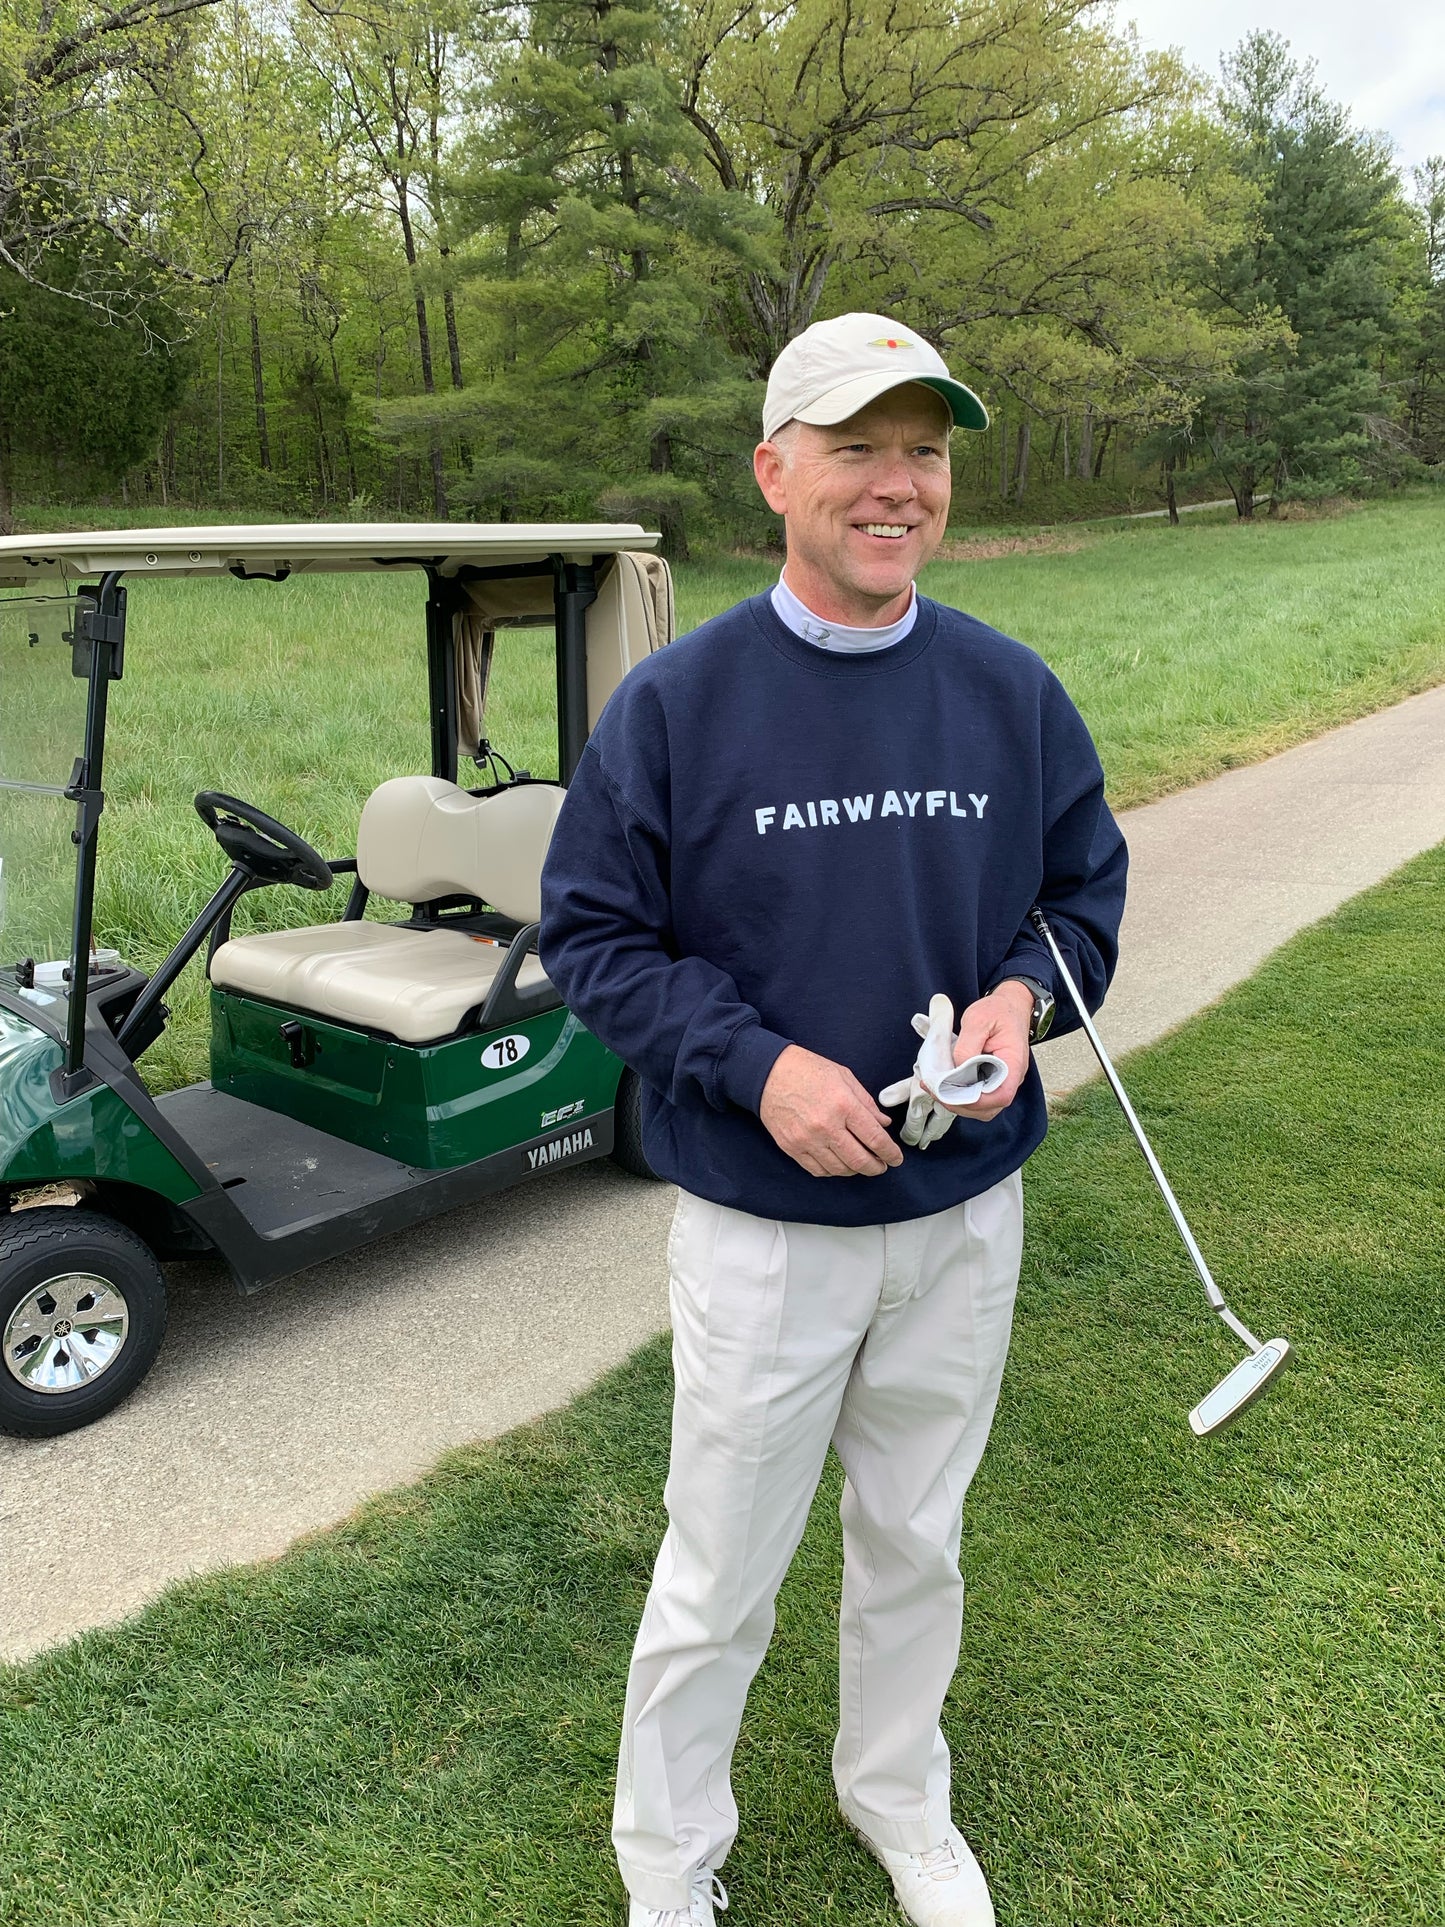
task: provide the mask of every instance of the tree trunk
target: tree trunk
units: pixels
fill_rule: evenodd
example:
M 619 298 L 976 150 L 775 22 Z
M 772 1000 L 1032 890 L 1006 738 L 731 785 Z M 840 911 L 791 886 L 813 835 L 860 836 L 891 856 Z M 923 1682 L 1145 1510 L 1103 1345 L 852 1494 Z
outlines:
M 1175 491 L 1175 457 L 1171 455 L 1166 457 L 1163 465 L 1168 519 L 1171 526 L 1179 526 L 1180 520 Z
M 509 220 L 505 246 L 505 277 L 510 283 L 520 279 L 521 244 L 520 217 Z M 509 302 L 503 323 L 502 350 L 504 365 L 511 369 L 517 361 L 518 331 L 515 306 Z
M 1281 456 L 1276 463 L 1271 483 L 1271 494 L 1267 512 L 1270 517 L 1277 517 L 1284 488 L 1288 479 L 1288 463 L 1286 458 Z
M 0 417 L 0 537 L 15 534 L 11 457 L 12 453 L 10 424 Z
M 218 320 L 216 387 L 216 488 L 218 505 L 224 501 L 224 422 L 223 363 L 225 332 L 224 302 L 222 303 Z
M 272 465 L 268 430 L 258 316 L 253 303 L 250 310 L 250 336 L 253 385 L 260 465 L 263 471 L 270 471 Z
M 429 397 L 436 393 L 427 307 L 418 274 L 418 258 L 405 183 L 397 181 L 398 213 L 403 236 L 405 253 L 413 288 L 419 352 L 424 391 Z M 447 520 L 449 513 L 445 489 L 442 451 L 439 441 L 433 436 L 430 452 L 434 510 L 439 520 Z
M 1048 459 L 1048 466 L 1049 478 L 1052 479 L 1054 469 L 1058 454 L 1061 429 L 1062 425 L 1061 421 L 1056 421 L 1053 438 Z
M 451 383 L 454 390 L 460 390 L 464 387 L 453 291 L 449 281 L 444 283 L 443 298 L 445 324 L 448 346 Z M 443 249 L 443 260 L 450 254 L 450 249 Z
M 313 398 L 318 436 L 318 471 L 323 508 L 329 503 L 331 491 L 329 479 L 330 461 L 330 453 L 325 430 L 323 415 L 318 394 L 314 394 Z
M 1109 445 L 1112 426 L 1112 422 L 1106 422 L 1103 429 L 1097 448 L 1092 468 L 1092 478 L 1097 482 L 1101 477 L 1106 454 Z
M 1004 502 L 1008 501 L 1009 483 L 1009 440 L 1006 420 L 1001 411 L 997 417 L 999 448 L 999 499 Z
M 686 561 L 690 558 L 684 519 L 670 503 L 658 509 L 663 552 L 671 560 Z M 673 457 L 670 435 L 664 430 L 659 430 L 652 436 L 649 453 L 649 465 L 652 472 L 659 475 L 673 473 Z
M 1239 519 L 1252 519 L 1254 514 L 1256 474 L 1251 466 L 1242 470 L 1238 485 L 1232 488 Z
M 1015 463 L 1014 500 L 1022 503 L 1027 486 L 1029 471 L 1031 440 L 1031 421 L 1026 417 L 1018 428 Z
M 464 387 L 453 291 L 449 281 L 444 284 L 443 301 L 452 388 L 458 392 Z M 472 448 L 468 440 L 464 435 L 458 442 L 458 453 L 463 467 L 469 474 L 473 466 Z M 441 250 L 443 258 L 443 272 L 447 273 L 446 260 L 451 250 L 445 247 Z
M 1078 478 L 1087 480 L 1091 478 L 1093 466 L 1093 406 L 1090 402 L 1085 408 L 1080 443 L 1078 463 Z

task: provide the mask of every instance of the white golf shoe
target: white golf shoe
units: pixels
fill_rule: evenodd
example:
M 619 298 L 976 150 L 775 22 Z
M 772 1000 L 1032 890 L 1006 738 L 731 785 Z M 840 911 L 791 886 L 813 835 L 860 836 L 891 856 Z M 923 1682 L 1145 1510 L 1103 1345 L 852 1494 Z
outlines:
M 928 1851 L 911 1854 L 882 1848 L 860 1833 L 859 1838 L 890 1874 L 899 1905 L 914 1927 L 996 1927 L 996 1918 L 985 1877 L 965 1839 L 951 1824 L 945 1841 Z
M 633 1899 L 630 1904 L 629 1927 L 715 1927 L 715 1908 L 725 1913 L 728 1908 L 727 1894 L 715 1872 L 703 1867 L 694 1874 L 689 1906 L 684 1909 L 652 1909 Z

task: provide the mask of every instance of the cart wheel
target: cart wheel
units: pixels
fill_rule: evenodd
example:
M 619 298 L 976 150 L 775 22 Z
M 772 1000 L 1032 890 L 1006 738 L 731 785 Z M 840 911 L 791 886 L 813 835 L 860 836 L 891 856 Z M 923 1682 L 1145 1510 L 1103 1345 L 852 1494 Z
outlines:
M 625 1069 L 620 1080 L 615 1106 L 614 1143 L 611 1154 L 612 1160 L 625 1170 L 640 1177 L 655 1179 L 657 1175 L 648 1162 L 642 1145 L 641 1100 L 641 1081 L 631 1069 Z
M 153 1253 L 137 1235 L 104 1215 L 82 1207 L 36 1207 L 0 1222 L 0 1431 L 33 1438 L 56 1435 L 87 1424 L 113 1409 L 135 1389 L 156 1357 L 165 1332 L 167 1311 L 165 1283 Z

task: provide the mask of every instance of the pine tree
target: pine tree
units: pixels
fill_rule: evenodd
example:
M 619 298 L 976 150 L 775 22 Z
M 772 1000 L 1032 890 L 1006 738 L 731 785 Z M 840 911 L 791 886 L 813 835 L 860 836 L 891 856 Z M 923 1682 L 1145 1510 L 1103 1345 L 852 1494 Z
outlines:
M 456 499 L 495 514 L 525 513 L 533 503 L 576 501 L 583 511 L 656 517 L 672 555 L 686 553 L 688 520 L 707 514 L 720 463 L 732 465 L 749 432 L 749 386 L 719 344 L 719 285 L 739 260 L 754 257 L 763 217 L 753 203 L 708 181 L 696 131 L 685 118 L 672 60 L 678 21 L 658 0 L 537 0 L 524 37 L 486 90 L 457 194 L 459 217 L 469 217 L 477 272 L 466 297 L 487 318 L 489 339 L 475 383 L 434 411 L 416 405 L 389 413 L 393 430 L 416 435 L 428 419 L 463 428 L 478 452 L 474 472 L 455 483 Z
M 1269 490 L 1272 508 L 1291 495 L 1319 493 L 1358 484 L 1375 466 L 1373 435 L 1389 417 L 1379 366 L 1398 325 L 1403 205 L 1388 154 L 1378 142 L 1352 129 L 1346 110 L 1327 100 L 1314 82 L 1312 64 L 1296 64 L 1280 36 L 1255 32 L 1226 61 L 1221 110 L 1233 140 L 1235 165 L 1259 196 L 1255 233 L 1223 262 L 1214 292 L 1219 306 L 1246 325 L 1274 313 L 1283 324 L 1274 342 L 1245 353 L 1232 376 L 1211 386 L 1202 410 L 1204 430 L 1242 518 L 1252 516 L 1259 492 Z
M 75 496 L 114 480 L 154 446 L 163 421 L 176 404 L 187 369 L 137 318 L 110 320 L 90 303 L 26 282 L 9 270 L 0 269 L 0 472 L 0 534 L 12 533 L 15 483 L 45 486 L 63 482 Z M 47 263 L 48 279 L 63 288 L 66 277 L 59 259 Z

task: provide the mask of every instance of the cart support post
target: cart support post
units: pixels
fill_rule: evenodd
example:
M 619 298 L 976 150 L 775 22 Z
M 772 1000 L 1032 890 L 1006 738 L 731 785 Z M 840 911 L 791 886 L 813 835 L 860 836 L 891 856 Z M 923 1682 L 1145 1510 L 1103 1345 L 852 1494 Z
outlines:
M 578 765 L 589 734 L 587 706 L 587 655 L 585 611 L 597 597 L 595 565 L 568 561 L 554 557 L 557 649 L 557 686 L 559 781 L 568 785 Z
M 426 626 L 433 775 L 455 784 L 458 776 L 458 701 L 455 622 L 459 601 L 457 585 L 428 567 L 429 594 L 426 609 Z
M 84 596 L 77 614 L 73 658 L 76 673 L 88 673 L 84 751 L 66 794 L 77 803 L 77 824 L 72 836 L 77 848 L 77 876 L 72 934 L 65 1062 L 61 1082 L 65 1097 L 78 1094 L 92 1081 L 85 1069 L 85 1027 L 99 829 L 104 806 L 103 769 L 109 685 L 121 674 L 125 631 L 125 594 L 120 571 L 109 571 L 97 589 Z

